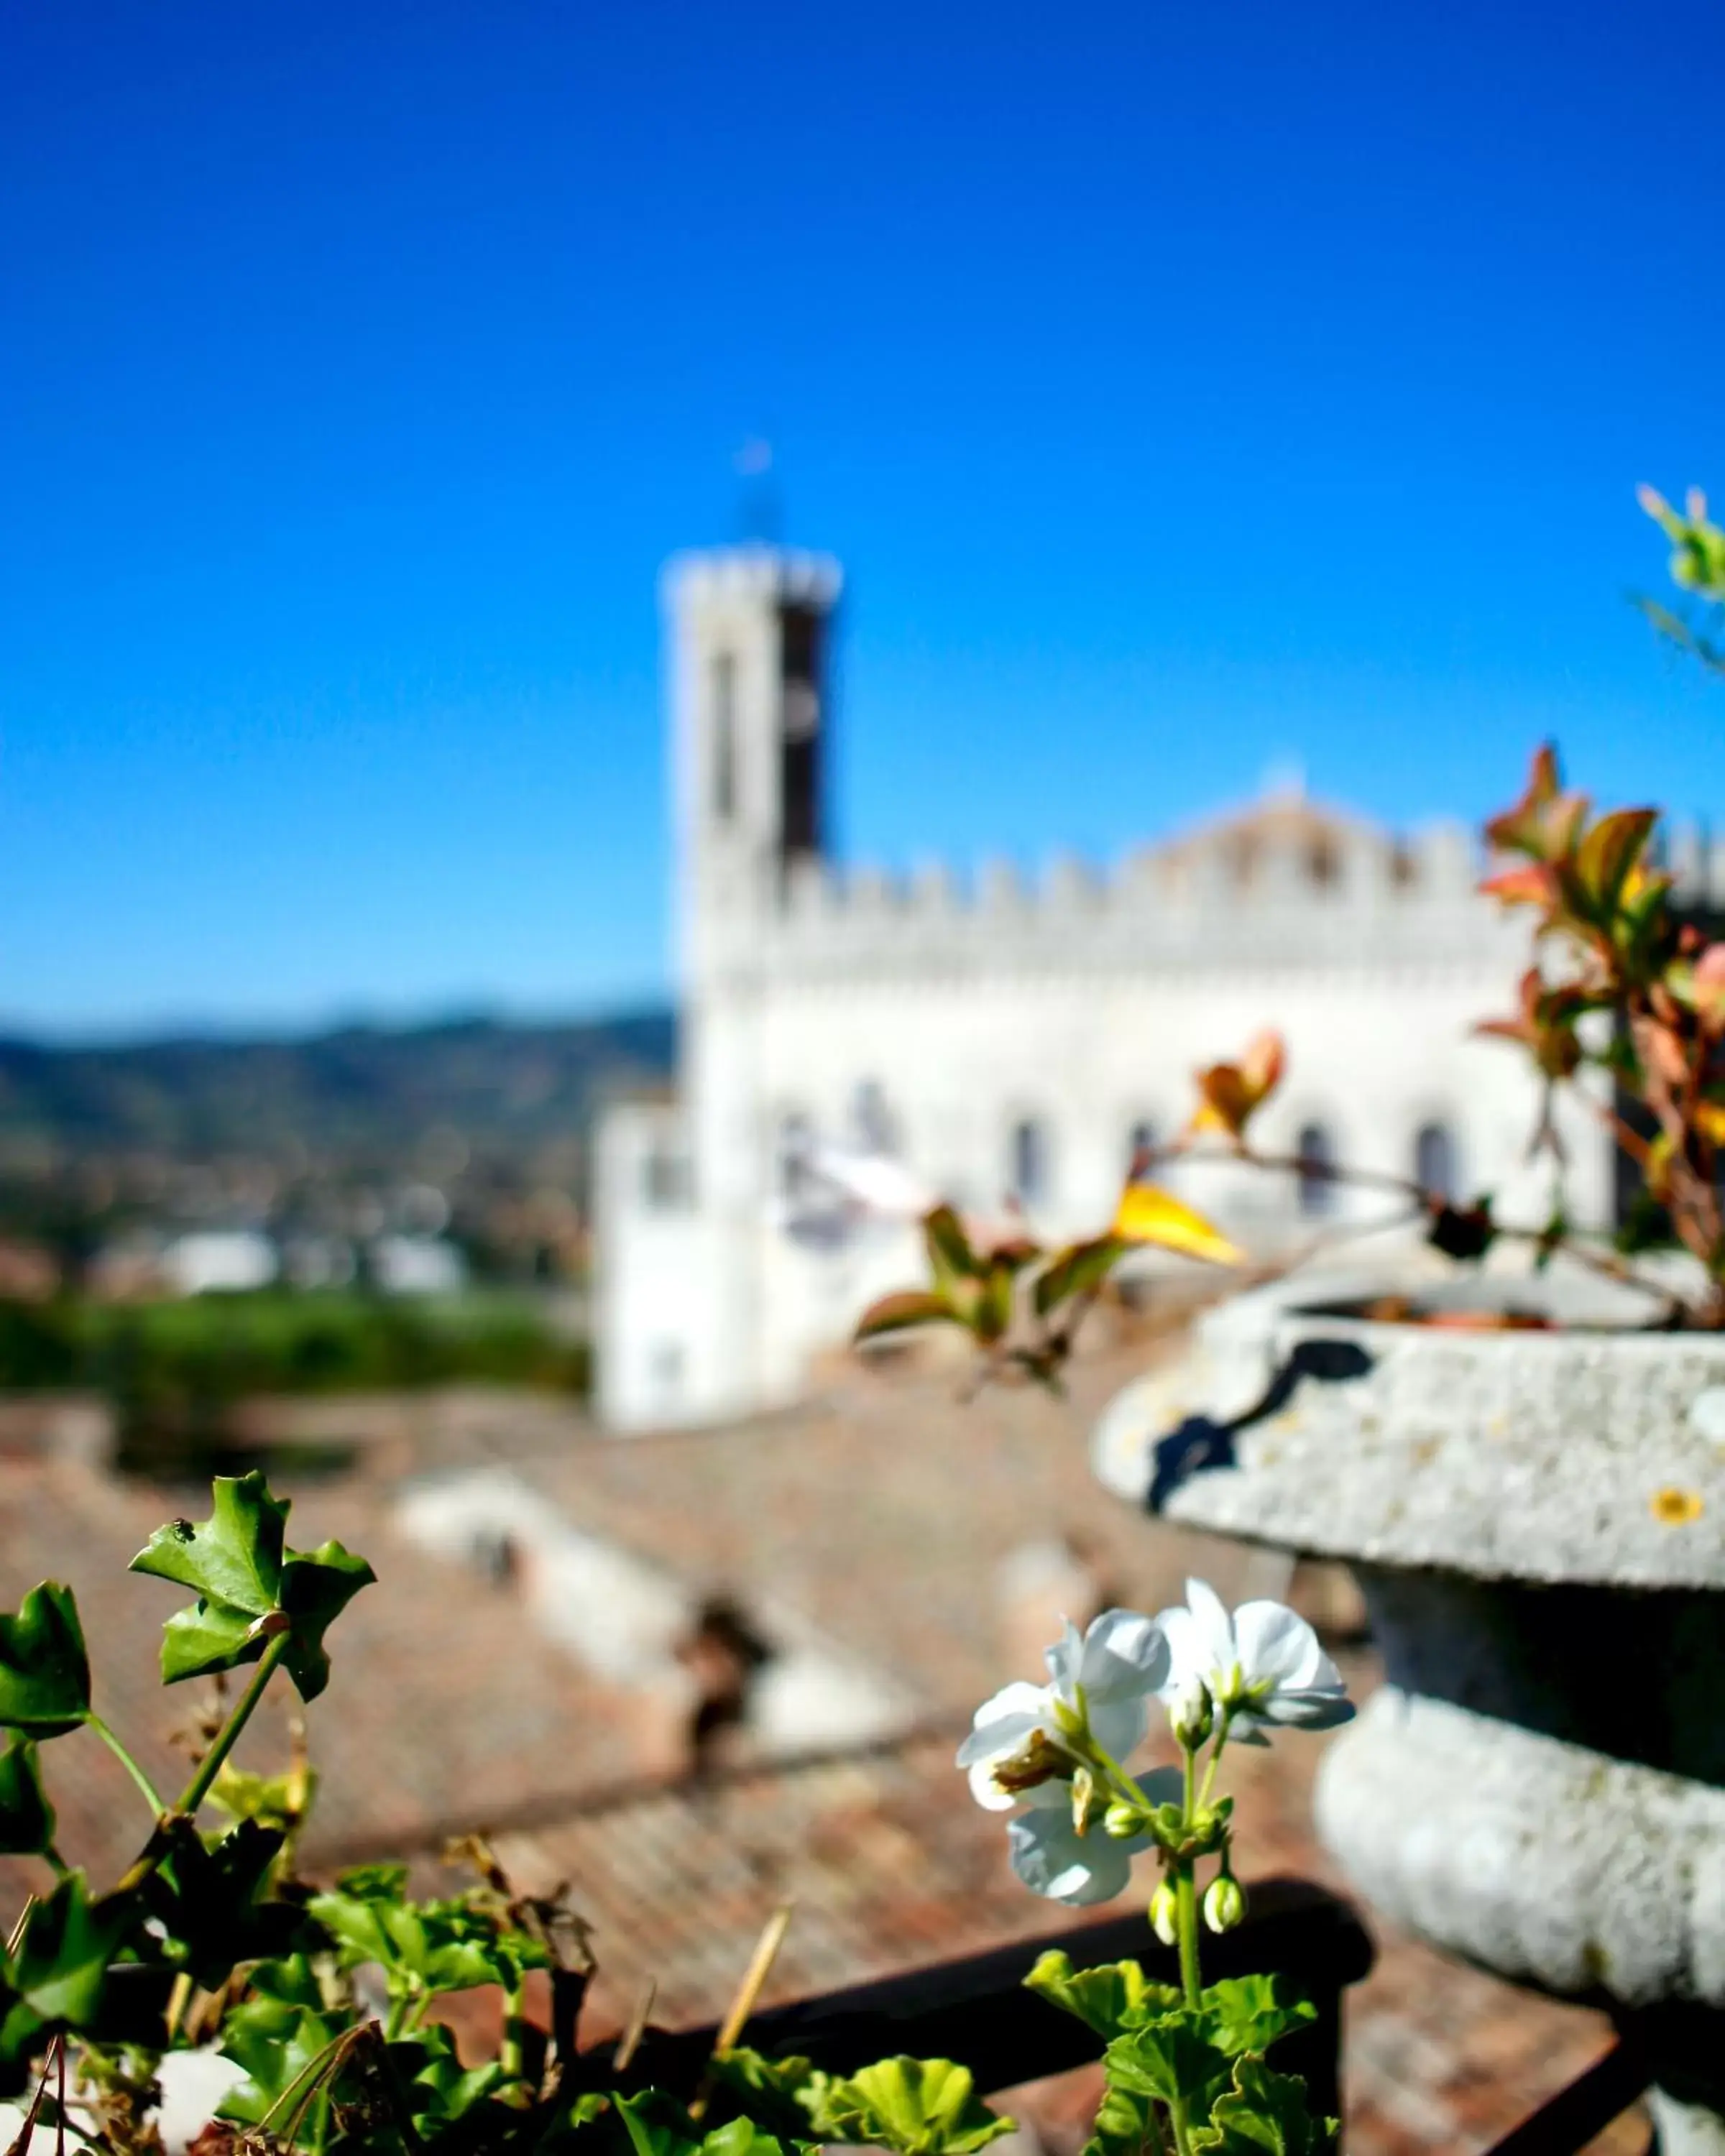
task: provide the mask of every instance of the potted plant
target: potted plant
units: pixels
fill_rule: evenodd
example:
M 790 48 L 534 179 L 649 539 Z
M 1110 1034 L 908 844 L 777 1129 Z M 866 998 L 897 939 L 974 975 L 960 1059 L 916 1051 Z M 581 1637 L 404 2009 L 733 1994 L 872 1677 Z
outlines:
M 695 2080 L 660 2087 L 654 2068 L 675 2051 L 644 2028 L 650 1996 L 621 2042 L 583 2048 L 578 2023 L 593 1960 L 588 1929 L 567 1897 L 518 1894 L 481 1839 L 459 1845 L 479 1883 L 445 1899 L 413 1898 L 405 1866 L 368 1865 L 318 1883 L 299 1875 L 293 1849 L 313 1788 L 303 1759 L 280 1777 L 239 1771 L 233 1755 L 268 1686 L 283 1679 L 309 1701 L 327 1684 L 326 1632 L 372 1571 L 336 1543 L 298 1553 L 285 1541 L 288 1508 L 256 1474 L 215 1480 L 209 1518 L 164 1524 L 132 1565 L 193 1596 L 164 1625 L 163 1681 L 244 1671 L 244 1689 L 208 1728 L 187 1786 L 166 1801 L 98 1712 L 74 1594 L 44 1581 L 0 1621 L 0 1852 L 39 1861 L 42 1887 L 8 1917 L 0 1957 L 0 2093 L 22 2109 L 15 2152 L 69 2139 L 110 2156 L 161 2156 L 163 2087 L 203 2096 L 193 2156 L 809 2156 L 819 2143 L 867 2144 L 910 2156 L 969 2156 L 1010 2128 L 952 2061 L 896 2056 L 835 2073 L 803 2056 L 768 2056 L 740 2043 L 783 1927 L 773 1924 Z M 1123 1892 L 1140 1855 L 1157 1867 L 1148 1910 L 1168 1982 L 1133 1960 L 1076 1969 L 1064 1953 L 1045 1953 L 1027 1979 L 1032 1990 L 1091 2030 L 1106 2070 L 1094 2156 L 1315 2156 L 1334 2141 L 1335 2123 L 1312 2116 L 1302 2082 L 1266 2056 L 1317 2011 L 1268 1974 L 1203 1981 L 1200 1933 L 1232 1931 L 1245 1914 L 1219 1769 L 1227 1744 L 1283 1727 L 1327 1727 L 1351 1712 L 1337 1672 L 1295 1613 L 1262 1603 L 1231 1614 L 1196 1583 L 1189 1607 L 1152 1617 L 1116 1609 L 1049 1650 L 1047 1686 L 1014 1685 L 983 1706 L 957 1760 L 979 1802 L 1006 1818 L 1013 1866 L 1032 1889 L 1064 1902 L 1091 1902 Z M 62 1853 L 43 1750 L 77 1727 L 92 1729 L 126 1763 L 149 1820 L 137 1858 L 111 1887 L 96 1887 Z M 484 2059 L 464 2061 L 439 2014 L 451 1998 L 484 1986 L 501 1997 L 501 2037 Z M 1131 1772 L 1158 1701 L 1165 1707 L 1183 1766 Z M 527 1981 L 549 1975 L 550 2027 L 529 2018 Z
M 1442 1288 L 1391 1294 L 1366 1275 L 1345 1289 L 1281 1275 L 1201 1320 L 1185 1363 L 1135 1386 L 1105 1414 L 1094 1440 L 1099 1472 L 1124 1494 L 1187 1524 L 1352 1563 L 1363 1592 L 1388 1681 L 1326 1755 L 1317 1793 L 1319 1830 L 1349 1876 L 1387 1914 L 1430 1940 L 1513 1979 L 1611 2006 L 1656 2060 L 1656 2112 L 1664 2148 L 1725 2151 L 1725 947 L 1681 918 L 1655 852 L 1656 812 L 1639 808 L 1596 816 L 1542 749 L 1522 798 L 1486 828 L 1497 863 L 1484 889 L 1532 916 L 1537 950 L 1512 1014 L 1483 1025 L 1530 1059 L 1543 1104 L 1534 1144 L 1554 1148 L 1553 1095 L 1573 1091 L 1635 1167 L 1640 1193 L 1617 1233 L 1589 1232 L 1563 1214 L 1519 1222 L 1406 1179 L 1266 1156 L 1253 1142 L 1253 1117 L 1282 1079 L 1282 1044 L 1266 1032 L 1240 1060 L 1200 1072 L 1193 1122 L 1159 1159 L 1216 1153 L 1270 1173 L 1319 1173 L 1389 1193 L 1457 1271 Z M 938 1321 L 971 1331 L 986 1373 L 1057 1383 L 1083 1313 L 1135 1244 L 1243 1262 L 1211 1223 L 1142 1178 L 1143 1160 L 1106 1232 L 1066 1249 L 973 1248 L 951 1214 L 930 1217 L 931 1285 L 875 1306 L 861 1333 Z M 1682 515 L 1643 494 L 1675 544 L 1676 578 L 1717 616 L 1725 593 L 1725 537 L 1693 495 Z M 1711 625 L 1649 608 L 1661 626 L 1716 667 L 1725 652 Z

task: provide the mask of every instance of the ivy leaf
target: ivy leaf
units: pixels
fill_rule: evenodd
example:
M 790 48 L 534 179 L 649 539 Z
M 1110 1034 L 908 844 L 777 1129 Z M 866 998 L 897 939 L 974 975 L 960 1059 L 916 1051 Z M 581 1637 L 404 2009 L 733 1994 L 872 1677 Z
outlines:
M 796 2099 L 812 2077 L 811 2061 L 798 2055 L 774 2060 L 744 2046 L 714 2054 L 708 2070 L 716 2085 L 739 2100 L 742 2109 L 758 2123 L 781 2135 L 795 2137 L 806 2123 L 806 2115 Z
M 635 2156 L 691 2156 L 700 2145 L 700 2133 L 680 2105 L 660 2090 L 649 2089 L 633 2096 L 616 2097 L 616 2111 L 626 2130 Z
M 7 1960 L 6 1976 L 19 2002 L 44 2026 L 83 2027 L 95 2019 L 100 2007 L 109 1965 L 136 1917 L 138 1906 L 129 1896 L 90 1900 L 83 1872 L 75 1870 L 62 1876 L 48 1898 L 31 1907 L 17 1950 Z
M 199 1525 L 179 1519 L 157 1529 L 129 1568 L 192 1589 L 203 1599 L 259 1617 L 278 1607 L 289 1503 L 274 1499 L 261 1470 L 240 1477 L 216 1477 L 212 1483 L 212 1517 Z
M 310 1701 L 326 1688 L 331 1665 L 322 1641 L 326 1630 L 359 1590 L 376 1579 L 369 1563 L 331 1539 L 311 1553 L 290 1553 L 282 1572 L 281 1606 L 293 1620 L 292 1635 L 282 1661 L 304 1701 Z
M 200 1599 L 196 1604 L 175 1613 L 166 1622 L 160 1662 L 163 1683 L 169 1684 L 234 1668 L 243 1662 L 259 1659 L 266 1642 L 255 1628 L 257 1620 L 242 1610 Z
M 26 1593 L 15 1615 L 0 1617 L 0 1724 L 40 1740 L 66 1733 L 81 1724 L 90 1710 L 90 1678 L 87 1651 L 74 1595 L 69 1587 L 45 1581 Z
M 450 2030 L 441 2027 L 427 2027 L 411 2038 L 388 2046 L 388 2058 L 406 2092 L 409 2112 L 417 2127 L 428 2133 L 459 2118 L 509 2084 L 509 2077 L 499 2060 L 490 2059 L 471 2069 L 462 2067 Z
M 163 1924 L 181 1965 L 205 1990 L 216 1990 L 239 1964 L 285 1957 L 306 1928 L 303 1912 L 291 1903 L 268 1899 L 273 1867 L 285 1837 L 284 1833 L 247 1820 L 213 1845 L 207 1845 L 190 1820 L 181 1819 L 172 1826 L 169 1852 L 144 1890 L 150 1912 Z
M 549 1953 L 525 1933 L 501 1927 L 494 1917 L 462 1901 L 413 1902 L 404 1898 L 405 1867 L 372 1866 L 341 1875 L 335 1889 L 314 1896 L 306 1905 L 310 1914 L 331 1938 L 344 1969 L 373 1964 L 382 1968 L 392 1997 L 463 1990 L 489 1984 L 513 1988 L 529 1968 L 547 1966 Z
M 879 2144 L 898 2151 L 898 2156 L 965 2156 L 1014 2128 L 1014 2122 L 993 2112 L 976 2097 L 970 2070 L 951 2061 L 899 2056 L 876 2062 L 845 2079 L 817 2072 L 803 2097 L 819 2140 Z
M 1340 2128 L 1335 2119 L 1316 2120 L 1310 2112 L 1303 2080 L 1270 2070 L 1260 2059 L 1247 2056 L 1235 2061 L 1232 2087 L 1215 2100 L 1209 2125 L 1192 2134 L 1194 2149 L 1224 2156 L 1319 2156 L 1332 2146 Z
M 1114 2038 L 1151 2015 L 1178 2007 L 1181 1995 L 1177 1987 L 1153 1982 L 1137 1961 L 1124 1961 L 1075 1971 L 1067 1954 L 1055 1950 L 1044 1953 L 1024 1980 L 1026 1988 L 1079 2019 L 1106 2040 Z
M 52 1845 L 56 1829 L 56 1817 L 41 1782 L 38 1748 L 33 1739 L 16 1736 L 0 1760 L 0 1855 L 41 1855 Z
M 1208 2031 L 1218 2048 L 1230 2056 L 1264 2053 L 1280 2037 L 1316 2020 L 1317 2010 L 1309 2000 L 1290 1993 L 1284 1979 L 1274 1975 L 1259 1974 L 1216 1982 L 1201 1993 Z
M 231 2089 L 218 2107 L 217 2116 L 244 2124 L 259 2125 L 297 2080 L 302 2090 L 311 2078 L 311 2068 L 327 2052 L 348 2026 L 346 2015 L 327 2012 L 296 2002 L 264 1994 L 252 1997 L 227 2014 L 222 2025 L 221 2055 L 243 2069 L 249 2078 Z
M 223 1671 L 260 1659 L 268 1642 L 259 1620 L 280 1610 L 293 1621 L 282 1660 L 302 1698 L 309 1701 L 326 1688 L 330 1671 L 323 1634 L 356 1592 L 376 1578 L 368 1564 L 332 1541 L 311 1554 L 288 1551 L 283 1537 L 290 1505 L 271 1496 L 261 1471 L 241 1477 L 213 1479 L 212 1517 L 199 1524 L 180 1519 L 157 1531 L 130 1568 L 193 1589 L 198 1600 L 167 1620 L 161 1663 L 165 1683 Z

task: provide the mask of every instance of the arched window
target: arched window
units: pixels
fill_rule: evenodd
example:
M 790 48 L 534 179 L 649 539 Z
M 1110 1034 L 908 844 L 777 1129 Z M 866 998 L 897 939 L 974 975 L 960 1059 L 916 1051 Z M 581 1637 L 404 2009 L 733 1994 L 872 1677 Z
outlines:
M 1450 1129 L 1442 1123 L 1434 1122 L 1423 1126 L 1417 1132 L 1414 1147 L 1414 1178 L 1423 1189 L 1448 1202 L 1455 1200 L 1458 1184 L 1455 1142 Z
M 1296 1148 L 1299 1164 L 1297 1190 L 1298 1209 L 1303 1217 L 1316 1218 L 1329 1214 L 1335 1208 L 1334 1148 L 1328 1130 L 1323 1125 L 1313 1122 L 1301 1127 Z
M 737 768 L 736 660 L 733 654 L 721 652 L 712 661 L 711 677 L 713 737 L 712 803 L 715 819 L 722 824 L 730 823 L 737 809 Z
M 852 1101 L 852 1122 L 856 1141 L 864 1151 L 879 1155 L 896 1156 L 900 1142 L 896 1121 L 880 1083 L 874 1079 L 865 1079 L 856 1086 Z
M 1127 1137 L 1125 1173 L 1129 1177 L 1147 1175 L 1152 1172 L 1145 1163 L 1147 1157 L 1154 1152 L 1158 1144 L 1158 1132 L 1155 1122 L 1147 1118 L 1142 1118 L 1131 1124 Z
M 1050 1148 L 1045 1126 L 1037 1118 L 1028 1117 L 1015 1122 L 1010 1136 L 1010 1188 L 1013 1194 L 1025 1206 L 1034 1205 L 1047 1197 L 1050 1183 Z

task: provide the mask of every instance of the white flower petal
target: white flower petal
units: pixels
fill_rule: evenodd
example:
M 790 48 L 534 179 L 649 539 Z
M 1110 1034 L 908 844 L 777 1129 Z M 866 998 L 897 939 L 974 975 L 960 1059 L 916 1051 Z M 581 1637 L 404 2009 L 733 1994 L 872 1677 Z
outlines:
M 1234 1630 L 1226 1607 L 1208 1583 L 1189 1577 L 1187 1582 L 1187 1604 L 1204 1646 L 1206 1659 L 1199 1673 L 1208 1676 L 1210 1671 L 1227 1671 L 1240 1657 Z
M 1158 1691 L 1164 1700 L 1174 1699 L 1205 1671 L 1204 1641 L 1191 1612 L 1182 1604 L 1159 1612 L 1157 1621 L 1170 1650 L 1170 1671 Z
M 1117 1762 L 1123 1762 L 1143 1739 L 1148 1725 L 1148 1706 L 1143 1697 L 1106 1700 L 1092 1707 L 1089 1718 L 1091 1734 L 1101 1748 Z
M 1262 1599 L 1241 1605 L 1234 1614 L 1234 1630 L 1239 1659 L 1245 1681 L 1255 1685 L 1270 1678 L 1279 1686 L 1307 1686 L 1314 1681 L 1318 1665 L 1325 1659 L 1311 1625 L 1286 1605 Z
M 1322 1688 L 1277 1690 L 1264 1704 L 1261 1712 L 1265 1717 L 1277 1723 L 1311 1729 L 1333 1727 L 1352 1718 L 1355 1710 L 1343 1689 L 1327 1686 Z
M 1045 1658 L 1051 1681 L 1050 1688 L 1068 1707 L 1076 1704 L 1076 1687 L 1082 1674 L 1083 1637 L 1070 1620 L 1065 1620 L 1062 1639 L 1045 1650 Z
M 1053 1724 L 1047 1689 L 1019 1681 L 1007 1685 L 975 1711 L 972 1733 L 959 1748 L 955 1763 L 966 1768 L 979 1760 L 1004 1756 L 1018 1748 L 1034 1730 L 1052 1731 Z
M 1167 1676 L 1171 1660 L 1168 1644 L 1156 1620 L 1139 1613 L 1116 1608 L 1102 1614 L 1091 1625 L 1083 1643 L 1080 1669 L 1086 1698 L 1091 1703 L 1122 1697 L 1140 1696 L 1158 1690 Z
M 1017 1795 L 1000 1789 L 993 1779 L 994 1767 L 998 1763 L 998 1754 L 976 1761 L 968 1768 L 968 1778 L 972 1796 L 980 1806 L 989 1810 L 1005 1811 L 1014 1810 L 1019 1800 Z
M 1123 1891 L 1130 1881 L 1132 1845 L 1115 1842 L 1097 1831 L 1080 1838 L 1072 1825 L 1070 1811 L 1049 1809 L 1019 1816 L 1009 1827 L 1009 1852 L 1014 1871 L 1024 1885 L 1045 1897 L 1072 1906 L 1086 1906 L 1111 1899 Z

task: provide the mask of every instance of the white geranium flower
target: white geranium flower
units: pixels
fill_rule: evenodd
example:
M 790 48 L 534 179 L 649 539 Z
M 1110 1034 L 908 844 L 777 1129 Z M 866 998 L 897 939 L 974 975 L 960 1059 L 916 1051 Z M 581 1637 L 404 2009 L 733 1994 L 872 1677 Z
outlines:
M 1063 1789 L 1058 1804 L 1043 1803 L 1013 1820 L 1008 1827 L 1009 1860 L 1019 1879 L 1038 1895 L 1072 1906 L 1085 1906 L 1112 1899 L 1128 1886 L 1132 1857 L 1153 1845 L 1146 1835 L 1115 1840 L 1096 1826 L 1080 1835 Z M 1134 1779 L 1151 1804 L 1180 1802 L 1183 1779 L 1179 1769 L 1163 1766 Z
M 1230 1735 L 1240 1742 L 1266 1744 L 1265 1729 L 1278 1725 L 1322 1729 L 1348 1721 L 1354 1712 L 1337 1667 L 1322 1650 L 1310 1625 L 1287 1607 L 1268 1600 L 1248 1602 L 1230 1615 L 1214 1590 L 1201 1580 L 1188 1580 L 1186 1605 L 1162 1612 L 1158 1620 L 1172 1650 L 1172 1668 L 1161 1691 L 1165 1701 L 1177 1702 L 1189 1696 L 1194 1681 L 1201 1681 L 1228 1717 Z
M 976 1711 L 972 1734 L 959 1749 L 956 1763 L 969 1770 L 972 1791 L 986 1808 L 1006 1810 L 1020 1800 L 1037 1804 L 1065 1802 L 1064 1785 L 1081 1760 L 1081 1747 L 1089 1737 L 1118 1761 L 1141 1743 L 1147 1726 L 1149 1698 L 1165 1684 L 1170 1665 L 1169 1646 L 1156 1621 L 1138 1613 L 1114 1609 L 1096 1618 L 1083 1635 L 1068 1621 L 1062 1640 L 1045 1652 L 1051 1682 L 1041 1687 L 1024 1681 L 1010 1683 Z

